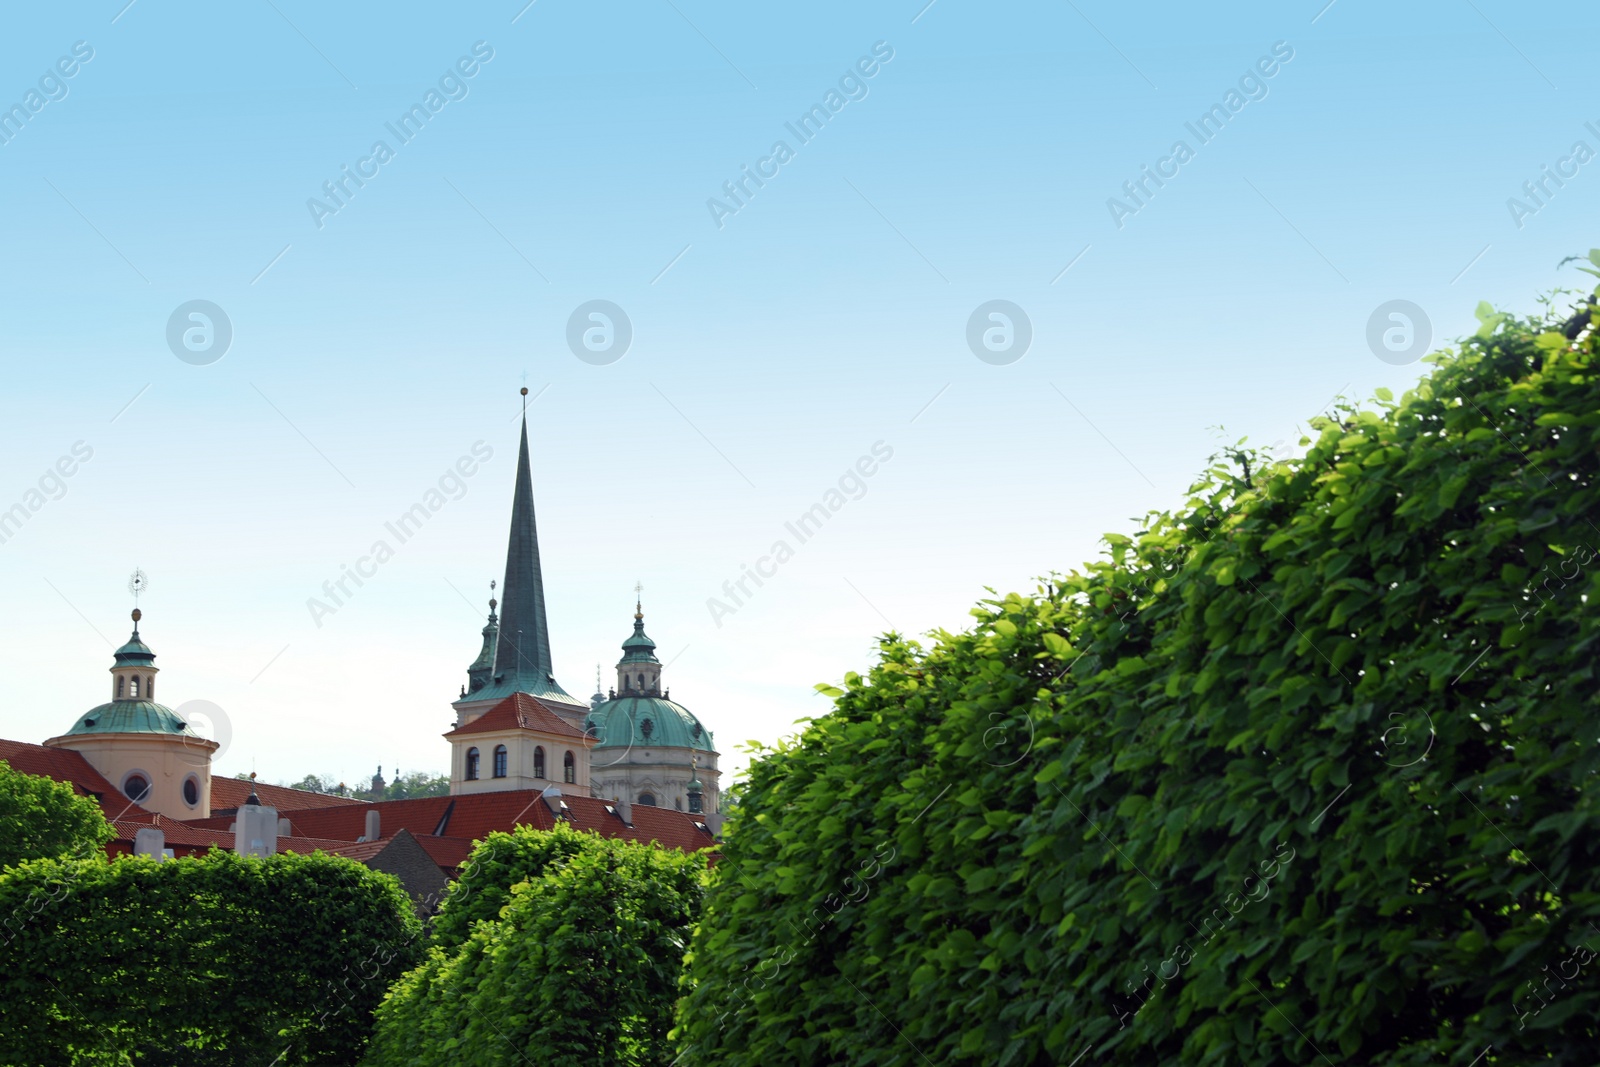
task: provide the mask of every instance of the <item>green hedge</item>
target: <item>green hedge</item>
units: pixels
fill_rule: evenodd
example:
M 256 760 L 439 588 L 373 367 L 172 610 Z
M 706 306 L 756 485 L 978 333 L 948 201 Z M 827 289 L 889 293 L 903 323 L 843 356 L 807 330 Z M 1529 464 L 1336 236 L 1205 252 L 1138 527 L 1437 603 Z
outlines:
M 370 1032 L 372 1010 L 390 982 L 420 954 L 420 927 L 404 892 L 393 878 L 344 859 L 319 854 L 247 859 L 218 851 L 205 857 L 158 861 L 148 857 L 29 862 L 0 874 L 0 916 L 7 916 L 4 965 L 0 967 L 0 1063 L 12 1065 L 167 1063 L 236 1065 L 353 1064 Z
M 847 675 L 832 712 L 754 763 L 694 940 L 678 1022 L 685 1063 L 772 1067 L 782 1064 L 1219 1064 L 1591 1064 L 1600 1041 L 1600 874 L 1595 803 L 1600 506 L 1600 394 L 1593 339 L 1553 317 L 1515 321 L 1483 307 L 1483 325 L 1398 403 L 1380 389 L 1376 409 L 1316 420 L 1303 458 L 1278 463 L 1237 445 L 1206 474 L 1177 513 L 1152 514 L 1133 536 L 1109 535 L 1110 556 L 1035 591 L 983 601 L 970 633 L 938 633 L 928 649 L 891 633 L 867 676 Z
M 462 877 L 476 892 L 466 899 L 455 893 L 424 963 L 397 982 L 378 1010 L 378 1025 L 365 1063 L 370 1067 L 430 1067 L 469 1063 L 477 1067 L 538 1064 L 542 1067 L 664 1067 L 673 1060 L 667 1042 L 690 926 L 698 915 L 706 856 L 582 834 L 561 823 L 551 832 L 528 829 L 494 835 L 479 846 Z M 478 914 L 502 896 L 507 901 L 493 917 Z M 475 918 L 468 919 L 462 900 L 472 900 Z M 493 882 L 490 873 L 516 882 Z

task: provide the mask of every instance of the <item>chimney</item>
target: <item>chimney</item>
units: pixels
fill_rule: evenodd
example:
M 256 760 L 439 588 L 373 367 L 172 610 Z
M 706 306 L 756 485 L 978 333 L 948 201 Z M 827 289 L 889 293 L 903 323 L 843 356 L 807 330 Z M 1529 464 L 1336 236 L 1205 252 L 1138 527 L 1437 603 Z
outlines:
M 375 809 L 369 809 L 365 815 L 365 840 L 370 841 L 377 841 L 380 837 L 380 812 Z
M 566 806 L 562 798 L 562 793 L 559 785 L 551 784 L 543 790 L 541 796 L 556 819 L 562 818 L 566 811 Z
M 706 827 L 711 833 L 713 837 L 720 840 L 724 820 L 724 816 L 718 812 L 713 812 L 704 814 L 703 820 Z
M 266 857 L 277 854 L 278 825 L 277 810 L 261 804 L 253 788 L 245 804 L 240 806 L 236 814 L 235 853 L 242 856 Z
M 613 799 L 613 802 L 616 812 L 621 819 L 623 823 L 629 826 L 633 826 L 632 813 L 632 802 L 628 800 Z
M 164 832 L 160 829 L 154 826 L 141 828 L 136 831 L 134 842 L 134 855 L 154 856 L 159 861 L 165 859 Z
M 281 816 L 277 821 L 278 829 L 278 835 L 281 837 L 287 837 L 292 835 L 290 820 Z

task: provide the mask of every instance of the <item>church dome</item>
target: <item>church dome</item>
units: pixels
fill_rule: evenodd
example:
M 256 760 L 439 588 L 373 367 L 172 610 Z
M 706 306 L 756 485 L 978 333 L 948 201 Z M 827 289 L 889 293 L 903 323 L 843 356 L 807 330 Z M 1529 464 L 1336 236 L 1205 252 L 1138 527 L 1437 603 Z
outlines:
M 592 710 L 585 723 L 596 740 L 595 750 L 637 747 L 682 748 L 714 753 L 711 734 L 687 708 L 662 697 L 642 696 L 626 696 L 608 700 Z
M 143 700 L 119 700 L 95 707 L 79 718 L 65 736 L 93 734 L 140 733 L 183 737 L 204 740 L 192 728 L 173 711 L 163 705 Z

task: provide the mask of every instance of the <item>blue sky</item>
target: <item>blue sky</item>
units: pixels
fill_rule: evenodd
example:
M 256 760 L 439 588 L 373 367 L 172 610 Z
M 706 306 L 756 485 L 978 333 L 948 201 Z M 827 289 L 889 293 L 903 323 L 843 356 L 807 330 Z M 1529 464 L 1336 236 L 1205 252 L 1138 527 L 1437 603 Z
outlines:
M 217 769 L 278 779 L 446 767 L 449 706 L 477 649 L 488 582 L 501 574 L 524 379 L 558 680 L 584 695 L 627 637 L 636 580 L 676 698 L 707 720 L 731 766 L 746 738 L 771 742 L 826 706 L 811 686 L 868 664 L 876 632 L 961 628 L 984 588 L 1020 589 L 1099 554 L 1099 535 L 1175 503 L 1222 437 L 1287 442 L 1337 395 L 1406 388 L 1423 366 L 1381 361 L 1367 345 L 1368 320 L 1382 303 L 1406 299 L 1426 314 L 1436 347 L 1472 329 L 1477 301 L 1526 312 L 1540 292 L 1581 278 L 1556 262 L 1593 244 L 1600 163 L 1573 159 L 1575 141 L 1600 152 L 1592 6 L 1462 2 L 1259 4 L 811 4 L 778 10 L 686 0 L 617 4 L 317 5 L 291 0 L 219 6 L 115 1 L 11 11 L 0 44 L 0 106 L 22 105 L 0 148 L 6 255 L 0 261 L 0 507 L 29 510 L 0 547 L 6 609 L 0 736 L 39 742 L 106 697 L 108 654 L 127 635 L 128 573 L 149 573 L 144 635 L 161 658 L 163 703 L 214 702 L 230 734 Z M 335 613 L 313 620 L 307 605 L 479 441 L 492 455 Z M 707 607 L 877 445 L 892 452 L 817 532 L 725 615 Z M 986 363 L 968 346 L 968 318 L 994 299 L 1022 308 L 1033 337 L 1020 359 Z M 166 340 L 174 309 L 199 299 L 223 309 L 233 336 L 221 359 L 180 360 Z M 594 299 L 621 307 L 633 333 L 622 358 L 581 359 L 568 347 L 568 318 Z M 1569 173 L 1517 219 L 1507 204 L 1547 167 Z M 1122 190 L 1148 166 L 1171 175 L 1136 206 Z M 746 168 L 770 175 L 736 206 L 722 190 Z M 322 188 L 345 168 L 370 175 L 333 204 Z M 1217 103 L 1228 119 L 1204 144 L 1187 128 Z M 829 118 L 805 142 L 788 129 L 816 104 Z M 79 443 L 93 455 L 57 481 L 46 474 Z M 428 119 L 404 141 L 389 129 L 416 103 Z

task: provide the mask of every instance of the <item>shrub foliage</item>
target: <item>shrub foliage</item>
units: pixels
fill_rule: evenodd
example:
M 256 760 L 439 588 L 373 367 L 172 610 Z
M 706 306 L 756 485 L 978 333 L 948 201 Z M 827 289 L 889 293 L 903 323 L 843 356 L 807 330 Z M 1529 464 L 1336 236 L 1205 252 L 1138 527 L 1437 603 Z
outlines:
M 1084 1064 L 1590 1063 L 1600 1040 L 1600 817 L 1595 804 L 1600 516 L 1600 384 L 1586 318 L 1513 320 L 1480 307 L 1483 329 L 1445 354 L 1411 393 L 1314 421 L 1301 459 L 1277 462 L 1236 445 L 1204 475 L 1181 510 L 1150 515 L 1133 536 L 1108 535 L 1109 556 L 1027 594 L 983 600 L 970 633 L 937 633 L 928 648 L 890 633 L 868 675 L 847 674 L 832 711 L 754 764 L 693 941 L 679 1023 L 684 1061 L 727 1065 L 988 1063 Z
M 71 856 L 86 858 L 99 852 L 113 837 L 113 830 L 91 798 L 77 796 L 69 784 L 16 771 L 0 760 L 0 869 L 32 859 Z
M 336 856 L 281 855 L 262 860 L 215 852 L 205 857 L 157 861 L 149 857 L 31 861 L 0 874 L 0 916 L 4 916 L 5 964 L 0 969 L 0 1063 L 41 1065 L 150 1063 L 239 1065 L 348 1064 L 356 1061 L 371 1027 L 371 1012 L 387 986 L 419 956 L 420 925 L 403 890 L 393 878 Z
M 585 834 L 560 824 L 551 832 L 528 829 L 493 835 L 478 848 L 462 879 L 476 891 L 469 897 L 453 896 L 424 963 L 398 981 L 378 1011 L 378 1026 L 365 1063 L 370 1067 L 403 1067 L 471 1063 L 478 1067 L 509 1067 L 531 1063 L 563 1067 L 664 1067 L 673 1060 L 667 1042 L 690 924 L 697 918 L 706 857 Z

